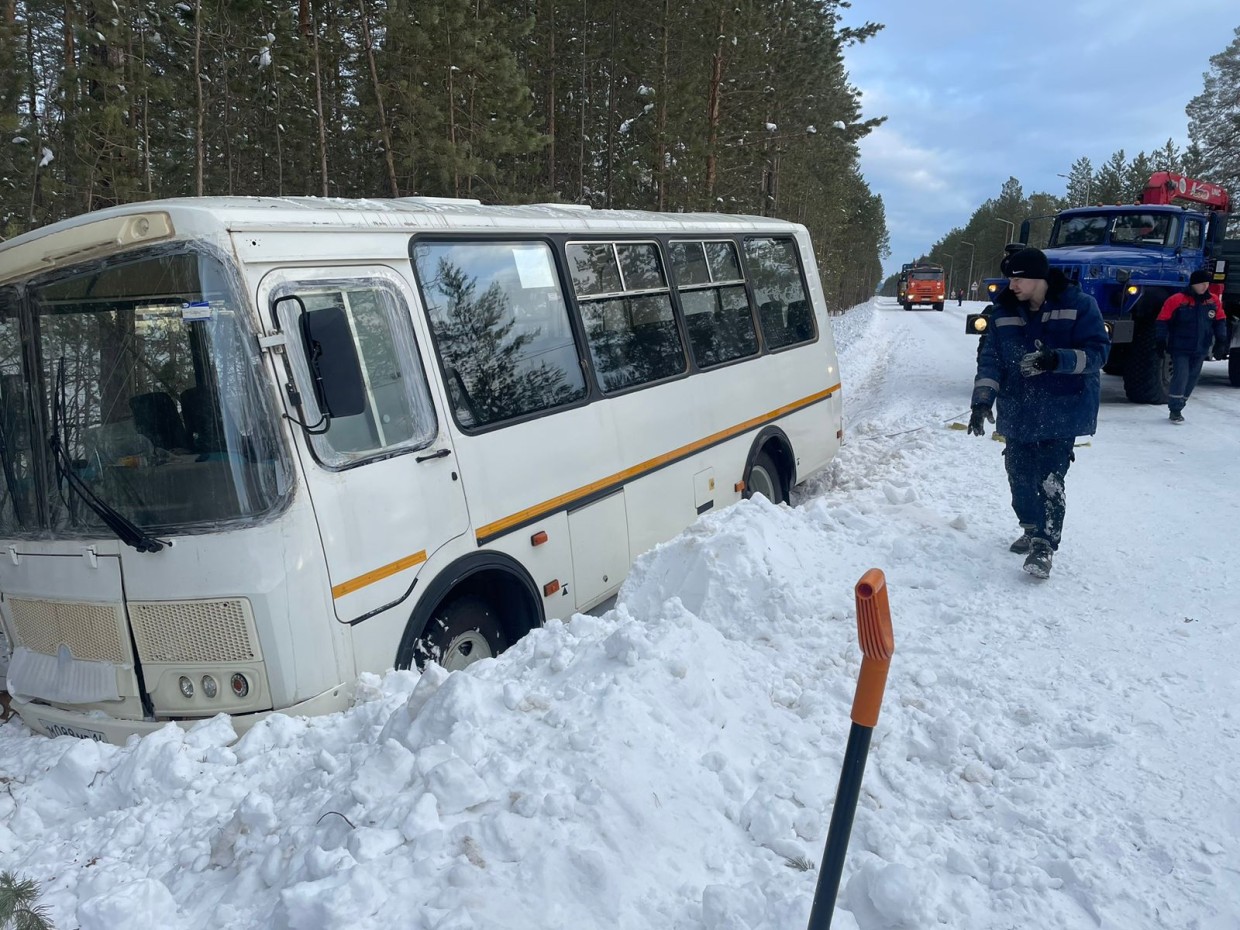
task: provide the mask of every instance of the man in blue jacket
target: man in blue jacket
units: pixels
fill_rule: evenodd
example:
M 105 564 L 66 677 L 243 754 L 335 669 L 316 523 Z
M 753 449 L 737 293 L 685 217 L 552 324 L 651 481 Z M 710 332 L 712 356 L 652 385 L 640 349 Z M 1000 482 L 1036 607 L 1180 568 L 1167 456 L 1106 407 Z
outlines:
M 1074 438 L 1095 433 L 1100 399 L 1100 372 L 1109 354 L 1110 342 L 1097 303 L 1057 270 L 1051 271 L 1044 252 L 1026 247 L 1006 257 L 1000 267 L 1009 280 L 992 311 L 991 324 L 980 345 L 968 433 L 983 436 L 985 420 L 995 421 L 991 408 L 997 400 L 998 420 L 996 428 L 1006 439 L 1004 454 L 1014 510 L 1024 532 L 1009 548 L 1025 555 L 1024 570 L 1037 578 L 1049 578 L 1053 552 L 1058 550 L 1066 507 L 1064 478 L 1073 459 Z
M 1184 422 L 1182 411 L 1197 382 L 1204 361 L 1214 346 L 1216 358 L 1225 355 L 1228 334 L 1226 317 L 1217 300 L 1208 291 L 1211 273 L 1203 269 L 1192 272 L 1187 289 L 1169 297 L 1164 303 L 1156 320 L 1156 344 L 1160 353 L 1169 352 L 1172 360 L 1172 373 L 1168 401 L 1170 422 L 1178 425 Z

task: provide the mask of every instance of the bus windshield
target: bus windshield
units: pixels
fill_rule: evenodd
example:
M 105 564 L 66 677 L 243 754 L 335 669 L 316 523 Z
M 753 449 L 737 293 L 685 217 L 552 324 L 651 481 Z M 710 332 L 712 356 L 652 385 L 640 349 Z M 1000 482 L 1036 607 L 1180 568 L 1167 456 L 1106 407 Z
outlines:
M 7 535 L 82 536 L 109 532 L 97 506 L 88 506 L 91 496 L 144 530 L 165 532 L 260 516 L 278 505 L 289 487 L 290 464 L 278 438 L 272 401 L 260 387 L 260 359 L 234 279 L 220 260 L 204 250 L 180 246 L 81 266 L 52 278 L 0 289 L 0 531 Z M 59 469 L 51 453 L 57 443 L 64 450 Z

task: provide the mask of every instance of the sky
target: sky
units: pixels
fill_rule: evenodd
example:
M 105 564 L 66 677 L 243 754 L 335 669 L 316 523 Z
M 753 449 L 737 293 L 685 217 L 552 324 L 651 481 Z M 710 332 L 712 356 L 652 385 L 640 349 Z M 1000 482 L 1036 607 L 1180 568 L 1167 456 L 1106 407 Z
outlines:
M 1240 24 L 1240 7 L 1232 0 L 1182 0 L 1174 4 L 1112 0 L 1046 0 L 1033 4 L 972 0 L 932 3 L 921 0 L 854 0 L 843 21 L 851 26 L 870 21 L 886 24 L 874 38 L 845 51 L 850 82 L 861 91 L 864 118 L 887 117 L 887 122 L 861 142 L 861 169 L 872 190 L 883 196 L 893 254 L 883 263 L 887 275 L 922 254 L 954 227 L 963 226 L 977 207 L 1000 192 L 1001 185 L 1012 175 L 1021 181 L 1026 195 L 1040 190 L 1063 196 L 1072 162 L 1085 155 L 1096 169 L 1120 148 L 1127 158 L 1162 147 L 1169 137 L 1181 148 L 1188 144 L 1186 104 L 1201 92 L 1210 57 L 1227 48 Z
M 976 355 L 963 318 L 980 303 L 912 314 L 878 298 L 833 320 L 843 379 L 846 443 L 828 468 L 807 478 L 788 507 L 756 499 L 704 516 L 683 534 L 640 557 L 611 611 L 537 629 L 503 654 L 449 675 L 437 669 L 363 677 L 348 711 L 310 719 L 274 715 L 239 739 L 223 715 L 185 732 L 172 725 L 123 747 L 32 735 L 16 718 L 0 726 L 0 868 L 37 880 L 56 930 L 629 930 L 794 930 L 807 924 L 840 772 L 859 666 L 853 586 L 871 567 L 886 573 L 896 648 L 868 759 L 833 923 L 834 930 L 1233 930 L 1240 925 L 1240 692 L 1239 576 L 1233 560 L 1240 505 L 1219 479 L 1234 472 L 1240 401 L 1221 363 L 1208 363 L 1180 427 L 1168 424 L 1165 409 L 1126 403 L 1120 379 L 1105 376 L 1097 436 L 1081 438 L 1067 479 L 1068 519 L 1052 576 L 1042 583 L 1021 572 L 999 442 L 963 432 Z

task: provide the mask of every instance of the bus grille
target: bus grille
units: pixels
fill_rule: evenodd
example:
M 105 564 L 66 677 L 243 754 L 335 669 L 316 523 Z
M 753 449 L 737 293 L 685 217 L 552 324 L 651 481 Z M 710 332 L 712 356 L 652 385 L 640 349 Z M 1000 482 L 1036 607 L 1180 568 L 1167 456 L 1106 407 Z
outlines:
M 216 600 L 154 602 L 130 602 L 129 607 L 131 621 L 140 656 L 144 662 L 167 663 L 205 663 L 248 662 L 260 659 L 250 604 L 247 599 L 221 599 Z
M 18 643 L 38 653 L 55 656 L 62 645 L 67 646 L 75 659 L 123 664 L 129 661 L 129 651 L 124 630 L 124 615 L 120 605 L 95 603 L 76 603 L 10 598 L 9 602 Z

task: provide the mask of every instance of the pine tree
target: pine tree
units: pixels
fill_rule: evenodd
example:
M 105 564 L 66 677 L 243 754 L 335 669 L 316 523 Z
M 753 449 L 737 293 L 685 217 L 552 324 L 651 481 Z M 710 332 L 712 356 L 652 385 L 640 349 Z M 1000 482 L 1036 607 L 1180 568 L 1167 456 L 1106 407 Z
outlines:
M 1075 160 L 1069 172 L 1066 196 L 1066 200 L 1070 206 L 1081 206 L 1096 202 L 1093 196 L 1093 170 L 1091 160 L 1084 156 Z
M 12 872 L 0 872 L 0 930 L 54 930 L 45 908 L 37 903 L 39 891 L 38 884 L 31 880 L 18 879 Z
M 1202 93 L 1193 98 L 1186 108 L 1189 124 L 1189 135 L 1195 154 L 1200 156 L 1200 175 L 1232 192 L 1240 191 L 1240 26 L 1230 44 L 1221 52 L 1211 57 L 1209 71 L 1205 73 Z
M 1111 156 L 1098 171 L 1094 178 L 1093 185 L 1094 190 L 1092 199 L 1096 203 L 1106 203 L 1110 204 L 1119 203 L 1124 200 L 1126 171 L 1126 161 L 1124 153 L 1121 148 Z

